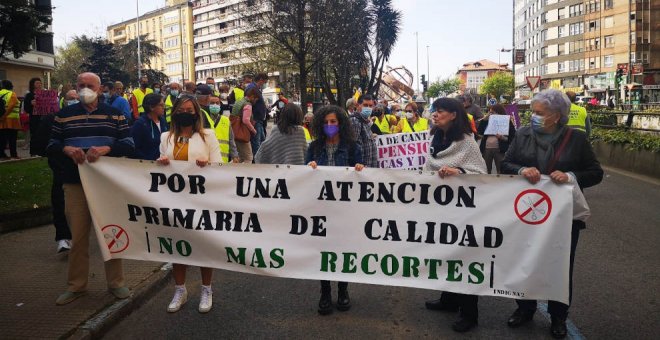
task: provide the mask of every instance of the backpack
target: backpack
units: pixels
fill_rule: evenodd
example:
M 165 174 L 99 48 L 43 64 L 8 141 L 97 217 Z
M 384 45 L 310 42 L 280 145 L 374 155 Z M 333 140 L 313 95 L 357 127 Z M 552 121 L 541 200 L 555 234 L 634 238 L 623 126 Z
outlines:
M 4 94 L 0 96 L 0 116 L 3 116 L 6 112 L 6 101 L 4 100 L 4 96 L 7 94 Z

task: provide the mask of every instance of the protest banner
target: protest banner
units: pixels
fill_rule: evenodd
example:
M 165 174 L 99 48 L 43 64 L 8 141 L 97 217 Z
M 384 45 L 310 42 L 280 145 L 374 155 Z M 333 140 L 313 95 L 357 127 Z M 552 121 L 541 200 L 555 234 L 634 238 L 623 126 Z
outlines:
M 496 134 L 508 136 L 509 132 L 509 123 L 512 118 L 508 115 L 500 115 L 492 114 L 488 116 L 488 124 L 484 133 L 484 135 L 498 135 Z
M 58 112 L 60 110 L 59 105 L 59 101 L 58 94 L 56 90 L 37 90 L 35 93 L 35 104 L 33 108 L 33 115 L 46 115 Z
M 420 131 L 422 132 L 392 134 L 382 135 L 378 136 L 376 140 L 379 168 L 384 169 L 395 169 L 420 170 L 425 163 L 429 148 L 430 136 L 428 131 Z
M 519 176 L 464 175 L 440 179 L 436 172 L 400 171 L 367 168 L 359 173 L 352 168 L 269 165 L 211 165 L 201 168 L 191 163 L 174 161 L 168 166 L 159 166 L 153 162 L 103 157 L 98 162 L 79 165 L 80 175 L 104 260 L 119 258 L 179 263 L 271 276 L 302 279 L 327 280 L 422 288 L 471 294 L 530 299 L 547 299 L 568 303 L 568 283 L 572 206 L 572 185 L 556 185 L 546 176 L 534 186 Z
M 521 126 L 521 122 L 518 105 L 514 104 L 510 104 L 505 107 L 505 111 L 511 116 L 513 117 L 513 122 L 516 129 L 520 128 Z

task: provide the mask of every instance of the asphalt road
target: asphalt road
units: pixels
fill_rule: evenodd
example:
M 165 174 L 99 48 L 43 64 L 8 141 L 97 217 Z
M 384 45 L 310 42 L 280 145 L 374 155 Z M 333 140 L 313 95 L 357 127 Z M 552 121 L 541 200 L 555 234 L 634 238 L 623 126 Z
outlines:
M 210 313 L 203 315 L 197 312 L 200 280 L 198 270 L 191 268 L 188 275 L 189 302 L 176 314 L 167 313 L 166 308 L 173 292 L 173 282 L 104 335 L 106 339 L 183 338 L 255 338 L 334 339 L 435 338 L 548 339 L 549 320 L 541 313 L 537 313 L 534 322 L 519 329 L 508 329 L 506 320 L 516 307 L 512 299 L 484 297 L 479 302 L 480 312 L 479 327 L 464 335 L 458 335 L 449 328 L 458 315 L 454 313 L 435 312 L 424 309 L 424 300 L 439 297 L 437 292 L 417 289 L 353 284 L 349 286 L 354 308 L 347 312 L 335 312 L 328 316 L 320 316 L 316 311 L 319 295 L 319 283 L 314 281 L 271 278 L 216 270 L 214 278 L 214 307 Z M 649 182 L 607 171 L 603 183 L 585 192 L 593 213 L 586 230 L 582 232 L 577 250 L 574 283 L 574 296 L 569 318 L 574 327 L 571 338 L 618 339 L 660 339 L 660 185 L 656 182 Z

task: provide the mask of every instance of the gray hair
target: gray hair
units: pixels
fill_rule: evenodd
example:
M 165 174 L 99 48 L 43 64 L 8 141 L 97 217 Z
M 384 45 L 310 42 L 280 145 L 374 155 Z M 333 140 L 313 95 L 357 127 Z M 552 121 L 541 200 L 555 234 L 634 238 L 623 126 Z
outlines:
M 354 106 L 356 105 L 355 100 L 354 98 L 349 98 L 346 102 L 345 107 L 346 105 L 346 109 L 350 108 L 348 107 Z
M 537 103 L 547 106 L 548 110 L 553 113 L 560 113 L 560 119 L 559 121 L 562 125 L 567 123 L 571 105 L 571 102 L 567 95 L 562 92 L 558 90 L 552 89 L 546 89 L 536 94 L 532 99 L 531 104 L 533 105 Z
M 460 95 L 457 99 L 462 102 L 468 101 L 471 105 L 473 103 L 473 99 L 471 95 L 466 93 L 467 94 Z
M 99 86 L 101 85 L 101 81 L 100 77 L 96 74 L 91 72 L 84 72 L 80 74 L 79 74 L 77 78 L 78 81 L 85 77 L 92 77 Z

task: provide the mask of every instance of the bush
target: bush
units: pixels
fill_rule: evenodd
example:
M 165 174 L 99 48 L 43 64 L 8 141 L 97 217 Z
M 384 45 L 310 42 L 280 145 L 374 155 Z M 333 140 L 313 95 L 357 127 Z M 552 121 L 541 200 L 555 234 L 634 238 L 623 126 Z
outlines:
M 611 129 L 593 128 L 590 137 L 592 141 L 601 141 L 612 144 L 622 144 L 627 150 L 645 150 L 660 154 L 660 135 L 649 133 L 642 133 L 635 131 L 622 128 Z

